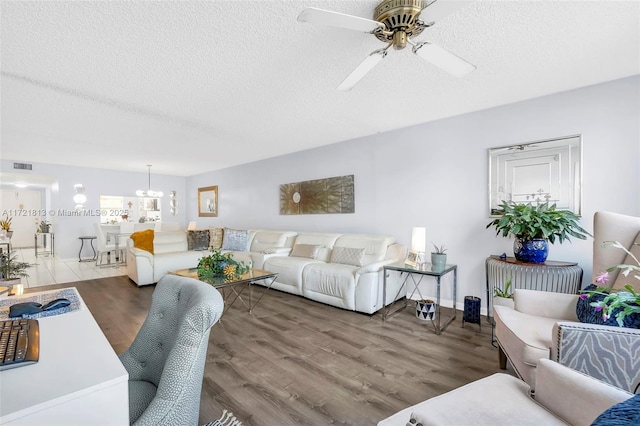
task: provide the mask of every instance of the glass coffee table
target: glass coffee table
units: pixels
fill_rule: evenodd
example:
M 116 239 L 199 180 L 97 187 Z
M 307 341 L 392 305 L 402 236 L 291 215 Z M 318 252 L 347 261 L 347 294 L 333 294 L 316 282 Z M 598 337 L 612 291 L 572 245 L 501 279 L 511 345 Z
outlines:
M 253 269 L 237 278 L 228 279 L 223 276 L 199 277 L 197 273 L 197 268 L 187 268 L 169 272 L 171 274 L 187 277 L 194 278 L 211 285 L 221 292 L 225 305 L 223 313 L 228 311 L 227 310 L 239 299 L 248 310 L 249 315 L 262 298 L 267 290 L 270 289 L 278 275 L 277 273 L 273 273 L 265 270 Z M 253 292 L 253 288 L 259 280 L 265 282 L 260 286 L 264 289 L 254 302 Z M 242 295 L 248 287 L 248 304 L 242 297 Z

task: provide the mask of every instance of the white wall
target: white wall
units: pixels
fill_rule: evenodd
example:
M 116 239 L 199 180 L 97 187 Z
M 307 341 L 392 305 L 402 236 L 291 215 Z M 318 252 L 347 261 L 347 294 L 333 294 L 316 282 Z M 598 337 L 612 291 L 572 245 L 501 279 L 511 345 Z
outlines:
M 494 231 L 484 229 L 488 221 L 488 148 L 577 134 L 583 135 L 583 227 L 592 233 L 593 212 L 604 210 L 640 216 L 640 76 L 612 82 L 473 113 L 218 171 L 197 175 L 187 179 L 188 220 L 197 220 L 199 227 L 220 226 L 255 229 L 271 229 L 391 234 L 408 247 L 412 226 L 426 226 L 428 248 L 432 242 L 448 247 L 449 262 L 459 265 L 458 306 L 466 295 L 485 297 L 484 260 L 491 254 L 512 253 L 512 240 L 496 237 Z M 279 214 L 279 184 L 349 174 L 355 174 L 355 214 L 286 216 Z M 591 280 L 592 239 L 550 246 L 549 260 L 577 261 L 585 273 L 584 283 Z M 215 218 L 199 218 L 197 214 L 197 187 L 219 185 L 219 216 Z
M 56 178 L 56 182 L 47 191 L 50 197 L 46 204 L 47 219 L 52 223 L 55 236 L 55 248 L 56 258 L 69 259 L 77 258 L 80 245 L 79 236 L 97 235 L 93 225 L 100 222 L 99 217 L 94 214 L 99 208 L 99 195 L 135 196 L 136 189 L 146 189 L 148 185 L 148 170 L 137 173 L 39 163 L 33 163 L 33 171 L 12 170 L 14 161 L 31 163 L 28 161 L 3 159 L 0 164 L 1 171 L 6 172 L 50 176 Z M 152 185 L 154 189 L 162 190 L 165 194 L 161 202 L 161 216 L 163 222 L 178 222 L 182 228 L 186 228 L 186 178 L 182 177 L 152 174 Z M 73 184 L 82 183 L 85 187 L 87 215 L 93 211 L 93 215 L 83 216 L 64 216 L 61 212 L 73 212 L 75 205 L 73 201 L 74 192 Z M 177 191 L 179 215 L 174 216 L 169 215 L 169 199 L 168 195 L 171 190 Z M 11 187 L 3 181 L 3 189 Z M 0 213 L 5 208 L 0 205 Z

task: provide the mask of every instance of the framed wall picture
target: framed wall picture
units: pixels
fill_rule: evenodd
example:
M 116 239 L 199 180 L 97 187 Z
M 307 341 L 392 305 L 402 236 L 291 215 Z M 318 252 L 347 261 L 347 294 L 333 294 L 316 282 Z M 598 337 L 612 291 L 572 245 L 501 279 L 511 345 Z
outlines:
M 208 187 L 198 188 L 198 217 L 218 217 L 218 186 L 210 186 Z

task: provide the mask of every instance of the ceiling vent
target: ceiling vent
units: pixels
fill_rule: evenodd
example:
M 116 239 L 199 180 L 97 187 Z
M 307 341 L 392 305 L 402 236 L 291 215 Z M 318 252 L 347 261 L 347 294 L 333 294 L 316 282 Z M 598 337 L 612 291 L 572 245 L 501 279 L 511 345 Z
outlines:
M 14 169 L 23 170 L 32 170 L 32 164 L 24 163 L 13 163 L 13 167 Z

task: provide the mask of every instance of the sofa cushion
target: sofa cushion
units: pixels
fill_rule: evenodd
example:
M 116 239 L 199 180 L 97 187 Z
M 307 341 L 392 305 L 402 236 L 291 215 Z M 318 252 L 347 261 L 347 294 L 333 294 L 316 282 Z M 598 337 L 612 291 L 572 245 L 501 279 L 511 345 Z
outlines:
M 187 234 L 183 231 L 169 231 L 165 232 L 155 232 L 154 239 L 154 254 L 187 251 L 188 246 L 187 241 Z
M 206 250 L 209 248 L 210 240 L 210 234 L 209 230 L 188 230 L 187 233 L 187 238 L 188 250 Z
M 147 251 L 153 254 L 154 252 L 154 230 L 149 229 L 146 230 L 135 232 L 130 235 L 130 237 L 133 241 L 134 247 L 143 250 Z
M 210 248 L 213 249 L 218 250 L 222 248 L 224 230 L 223 228 L 219 228 L 211 227 L 213 228 L 209 228 L 210 240 Z
M 288 237 L 296 234 L 291 232 L 267 231 L 256 231 L 255 235 L 251 242 L 250 251 L 255 252 L 261 253 L 270 248 L 280 247 L 284 247 Z
M 319 245 L 303 244 L 295 244 L 290 254 L 290 256 L 296 257 L 300 257 L 314 259 L 317 257 L 320 247 Z
M 302 294 L 306 297 L 318 301 L 346 309 L 355 310 L 355 273 L 358 268 L 357 266 L 335 263 L 318 263 L 316 264 L 310 264 L 305 267 L 302 276 Z
M 362 261 L 364 265 L 384 260 L 389 246 L 395 242 L 395 238 L 390 236 L 382 235 L 354 234 L 346 234 L 340 236 L 336 241 L 334 246 L 339 247 L 360 248 L 364 249 L 364 255 Z
M 247 251 L 248 245 L 248 231 L 244 230 L 240 230 L 228 228 L 225 228 L 223 237 L 222 250 L 235 251 Z
M 341 247 L 335 246 L 332 251 L 330 263 L 336 263 L 357 266 L 363 266 L 363 258 L 365 250 L 361 248 L 357 248 Z
M 275 256 L 269 258 L 264 261 L 264 269 L 279 274 L 276 281 L 283 284 L 295 288 L 295 294 L 301 294 L 302 276 L 304 268 L 311 264 L 324 262 L 313 259 L 299 257 L 279 256 Z M 290 292 L 294 292 L 294 289 L 286 289 Z M 278 288 L 276 285 L 274 288 Z
M 342 234 L 332 233 L 299 233 L 296 237 L 295 244 L 305 244 L 318 245 L 321 247 L 315 259 L 325 262 L 329 261 L 332 249 L 336 241 L 340 236 Z

